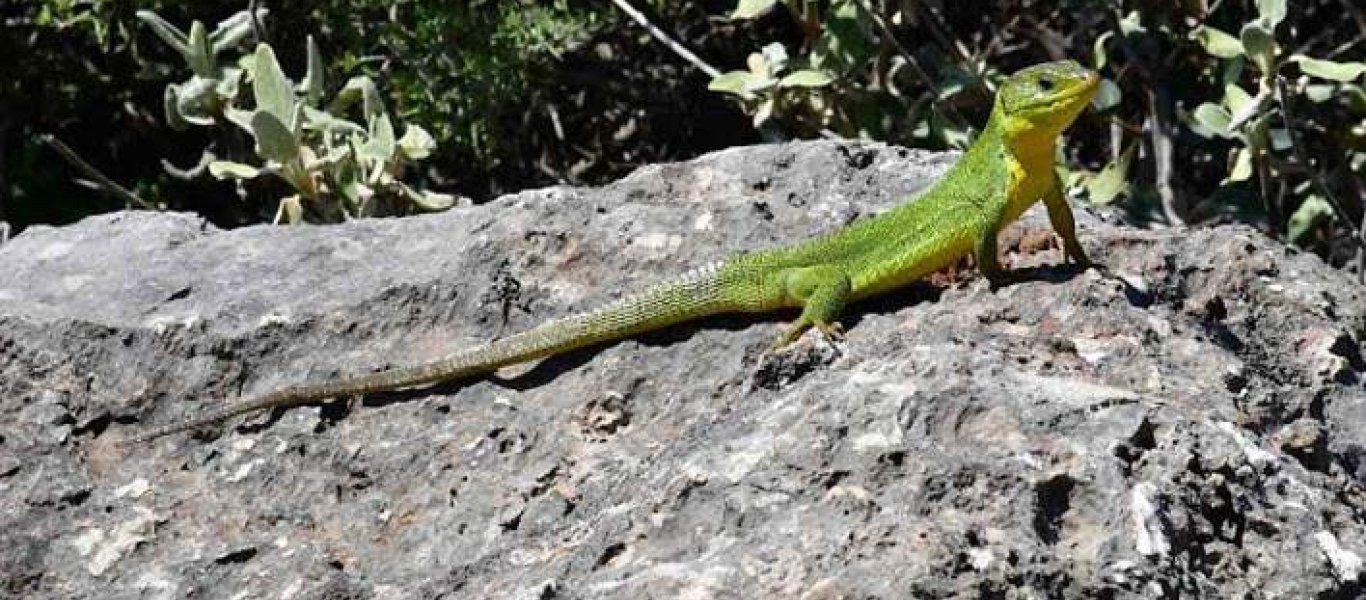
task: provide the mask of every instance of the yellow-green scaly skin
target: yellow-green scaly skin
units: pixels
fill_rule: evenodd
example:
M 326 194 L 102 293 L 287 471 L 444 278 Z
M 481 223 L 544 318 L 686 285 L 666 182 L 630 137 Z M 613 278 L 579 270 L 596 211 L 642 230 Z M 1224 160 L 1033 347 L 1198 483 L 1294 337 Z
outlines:
M 292 406 L 337 396 L 350 396 L 421 385 L 492 372 L 502 367 L 626 337 L 705 316 L 731 312 L 762 312 L 787 307 L 802 307 L 802 314 L 774 345 L 785 345 L 811 326 L 833 335 L 839 330 L 836 319 L 848 302 L 913 282 L 974 253 L 981 272 L 996 285 L 1006 277 L 997 260 L 997 233 L 1037 201 L 1045 202 L 1052 225 L 1063 240 L 1065 253 L 1084 265 L 1089 263 L 1076 237 L 1072 217 L 1053 168 L 1056 139 L 1089 102 L 1099 84 L 1097 75 L 1070 60 L 1032 66 L 1009 77 L 998 92 L 989 122 L 979 138 L 945 176 L 923 195 L 885 214 L 856 223 L 840 231 L 793 246 L 743 254 L 623 298 L 594 311 L 549 322 L 530 330 L 429 363 L 330 381 L 290 387 L 240 401 L 190 421 L 163 427 L 126 440 L 130 444 L 198 427 L 262 409 Z

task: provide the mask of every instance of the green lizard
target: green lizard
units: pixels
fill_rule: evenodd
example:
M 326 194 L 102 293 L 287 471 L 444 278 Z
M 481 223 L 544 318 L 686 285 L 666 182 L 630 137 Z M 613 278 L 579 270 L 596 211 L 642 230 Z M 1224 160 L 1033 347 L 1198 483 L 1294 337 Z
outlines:
M 331 397 L 360 395 L 485 374 L 507 366 L 631 336 L 689 320 L 722 313 L 767 311 L 800 306 L 800 317 L 781 334 L 774 347 L 786 345 L 812 326 L 831 336 L 840 334 L 836 319 L 848 302 L 905 285 L 973 254 L 981 273 L 996 286 L 1007 278 L 997 258 L 997 233 L 1037 201 L 1044 201 L 1052 225 L 1064 242 L 1064 256 L 1090 264 L 1075 235 L 1073 218 L 1054 170 L 1055 140 L 1092 99 L 1099 76 L 1070 60 L 1032 66 L 1010 76 L 1000 88 L 988 124 L 975 142 L 941 180 L 920 197 L 879 216 L 863 220 L 831 234 L 792 246 L 741 254 L 607 304 L 596 310 L 551 321 L 532 329 L 428 363 L 323 382 L 294 386 L 238 401 L 204 416 L 153 430 L 125 442 L 139 442 L 221 421 L 237 415 L 269 408 L 293 406 Z

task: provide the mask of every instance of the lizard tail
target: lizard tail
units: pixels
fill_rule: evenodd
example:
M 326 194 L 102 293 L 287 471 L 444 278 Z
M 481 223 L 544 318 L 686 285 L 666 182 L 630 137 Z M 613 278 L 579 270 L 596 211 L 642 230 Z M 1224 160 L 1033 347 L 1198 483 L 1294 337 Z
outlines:
M 655 285 L 641 292 L 621 298 L 595 310 L 547 322 L 529 330 L 428 363 L 342 378 L 331 381 L 291 386 L 246 399 L 188 421 L 160 427 L 136 436 L 120 440 L 119 444 L 137 444 L 167 435 L 212 424 L 243 414 L 269 408 L 285 408 L 338 396 L 350 396 L 422 385 L 492 372 L 500 368 L 657 329 L 696 318 L 727 312 L 736 308 L 727 298 L 719 275 L 721 264 L 695 270 L 679 278 Z

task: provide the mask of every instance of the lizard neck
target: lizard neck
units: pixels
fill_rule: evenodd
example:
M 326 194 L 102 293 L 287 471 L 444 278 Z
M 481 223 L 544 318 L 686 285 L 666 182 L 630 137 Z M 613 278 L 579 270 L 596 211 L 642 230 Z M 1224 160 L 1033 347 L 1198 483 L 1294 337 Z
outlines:
M 998 104 L 993 112 L 989 127 L 993 127 L 992 135 L 998 140 L 1000 156 L 1008 175 L 1006 221 L 1013 221 L 1046 193 L 1055 179 L 1054 166 L 1058 131 L 1037 125 L 1024 118 L 1013 118 Z

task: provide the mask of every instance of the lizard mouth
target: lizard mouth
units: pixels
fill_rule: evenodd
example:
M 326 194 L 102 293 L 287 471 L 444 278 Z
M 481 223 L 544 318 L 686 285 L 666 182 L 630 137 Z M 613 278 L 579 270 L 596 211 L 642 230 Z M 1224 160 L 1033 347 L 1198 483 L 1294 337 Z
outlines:
M 1068 109 L 1076 109 L 1078 113 L 1096 92 L 1101 80 L 1099 74 L 1090 71 L 1079 84 L 1040 101 L 1023 110 L 1030 114 L 1053 115 L 1066 111 L 1073 115 Z

